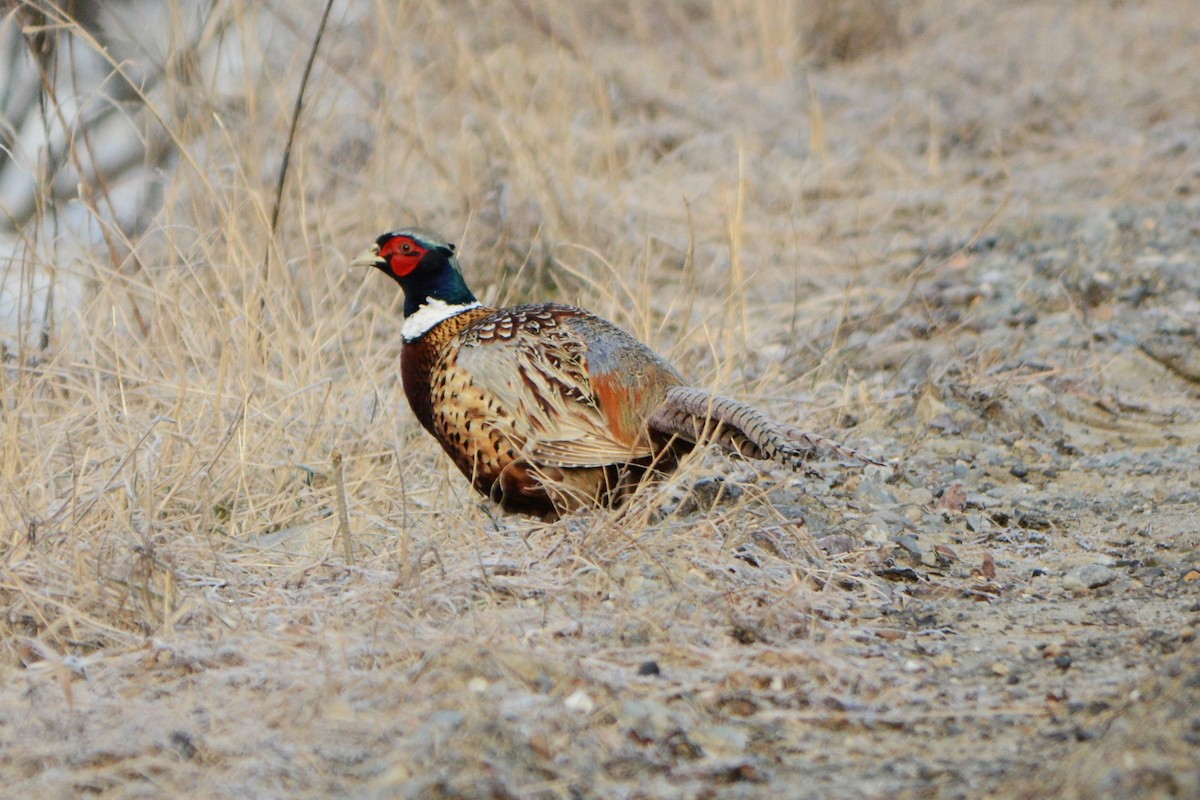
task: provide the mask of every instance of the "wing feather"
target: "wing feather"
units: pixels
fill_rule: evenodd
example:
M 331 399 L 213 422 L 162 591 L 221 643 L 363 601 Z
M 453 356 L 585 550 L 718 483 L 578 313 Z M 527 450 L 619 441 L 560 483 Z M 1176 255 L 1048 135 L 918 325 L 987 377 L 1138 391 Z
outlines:
M 455 366 L 465 372 L 473 385 L 493 395 L 503 409 L 517 422 L 513 433 L 523 438 L 522 457 L 533 463 L 560 468 L 597 467 L 626 462 L 653 454 L 649 440 L 639 431 L 631 437 L 628 430 L 615 429 L 600 404 L 587 366 L 587 344 L 566 328 L 543 328 L 536 340 L 522 341 L 521 333 L 506 341 L 486 340 L 466 344 L 457 353 Z M 612 397 L 609 405 L 622 399 Z

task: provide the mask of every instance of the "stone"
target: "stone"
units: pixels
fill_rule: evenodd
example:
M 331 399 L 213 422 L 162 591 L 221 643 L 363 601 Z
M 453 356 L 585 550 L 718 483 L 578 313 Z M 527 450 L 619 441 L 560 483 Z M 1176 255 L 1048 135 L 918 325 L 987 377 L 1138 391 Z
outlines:
M 1071 591 L 1081 591 L 1095 589 L 1106 585 L 1116 579 L 1117 572 L 1101 564 L 1085 564 L 1070 569 L 1062 577 L 1062 586 Z

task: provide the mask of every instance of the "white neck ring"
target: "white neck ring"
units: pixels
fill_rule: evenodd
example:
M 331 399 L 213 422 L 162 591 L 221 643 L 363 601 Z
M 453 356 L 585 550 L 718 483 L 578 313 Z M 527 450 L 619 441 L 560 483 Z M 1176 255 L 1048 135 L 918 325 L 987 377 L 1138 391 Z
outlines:
M 476 301 L 464 304 L 452 305 L 438 299 L 428 299 L 414 313 L 405 318 L 401 331 L 404 342 L 412 342 L 418 339 L 438 324 L 450 318 L 467 311 L 481 306 L 480 302 Z

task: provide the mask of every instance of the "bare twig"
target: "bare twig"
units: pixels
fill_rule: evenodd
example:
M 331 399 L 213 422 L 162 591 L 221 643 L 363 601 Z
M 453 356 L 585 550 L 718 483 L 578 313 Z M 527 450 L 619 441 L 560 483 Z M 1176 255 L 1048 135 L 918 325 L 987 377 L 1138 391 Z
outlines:
M 352 545 L 342 463 L 342 455 L 340 450 L 335 449 L 331 456 L 337 495 L 338 527 L 338 536 L 342 543 L 344 555 L 347 564 L 353 566 L 355 562 Z
M 260 297 L 260 312 L 265 309 L 266 298 L 265 289 L 269 276 L 270 252 L 276 236 L 281 209 L 283 192 L 290 163 L 290 158 L 303 104 L 303 99 L 310 75 L 334 0 L 327 0 L 302 76 L 296 97 L 289 132 L 283 154 L 277 181 L 270 224 L 270 238 L 265 249 L 260 278 L 264 292 Z

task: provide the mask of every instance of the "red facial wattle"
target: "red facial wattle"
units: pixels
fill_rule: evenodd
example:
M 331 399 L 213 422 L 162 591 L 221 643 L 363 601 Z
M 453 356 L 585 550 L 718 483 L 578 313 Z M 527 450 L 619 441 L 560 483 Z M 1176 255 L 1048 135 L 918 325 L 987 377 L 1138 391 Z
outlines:
M 418 265 L 427 251 L 406 236 L 397 236 L 384 244 L 380 250 L 379 257 L 386 261 L 393 275 L 399 278 L 409 275 Z

